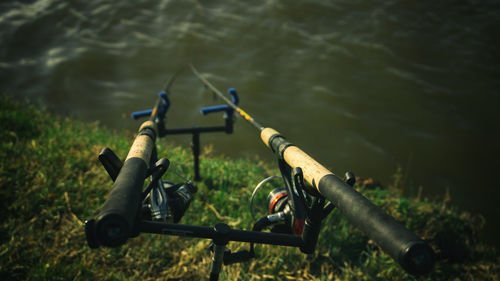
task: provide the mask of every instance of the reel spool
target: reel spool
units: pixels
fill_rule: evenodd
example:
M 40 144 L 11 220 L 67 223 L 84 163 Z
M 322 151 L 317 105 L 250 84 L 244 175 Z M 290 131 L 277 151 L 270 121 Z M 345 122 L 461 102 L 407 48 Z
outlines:
M 290 198 L 288 189 L 284 187 L 278 187 L 270 191 L 267 197 L 267 203 L 268 215 L 256 220 L 253 230 L 256 231 L 261 231 L 262 229 L 270 227 L 271 232 L 287 234 L 301 235 L 303 230 L 305 221 L 304 218 L 304 214 L 307 207 L 304 202 L 298 202 L 292 203 L 293 198 Z M 251 213 L 255 220 L 253 209 L 253 201 L 256 193 L 263 185 L 273 179 L 282 177 L 278 176 L 274 176 L 265 179 L 257 185 L 251 197 L 250 206 Z M 304 197 L 308 197 L 305 194 Z

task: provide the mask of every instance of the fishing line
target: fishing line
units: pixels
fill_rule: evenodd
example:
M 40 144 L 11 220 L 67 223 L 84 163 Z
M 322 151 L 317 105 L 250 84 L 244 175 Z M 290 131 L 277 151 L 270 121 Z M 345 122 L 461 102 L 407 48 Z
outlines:
M 221 92 L 207 80 L 200 74 L 192 64 L 189 64 L 189 66 L 194 75 L 203 82 L 203 84 L 207 87 L 220 98 L 225 102 L 236 112 L 243 118 L 249 122 L 260 131 L 265 128 L 263 126 L 256 121 L 247 113 L 239 107 L 237 106 L 231 101 Z

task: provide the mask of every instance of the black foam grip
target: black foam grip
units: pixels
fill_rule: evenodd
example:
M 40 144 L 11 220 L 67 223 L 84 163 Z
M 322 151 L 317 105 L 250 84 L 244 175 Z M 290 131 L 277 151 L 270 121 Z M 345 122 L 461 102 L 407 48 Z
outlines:
M 96 235 L 101 245 L 109 247 L 117 247 L 123 245 L 131 235 L 133 227 L 140 205 L 141 194 L 147 171 L 147 166 L 144 160 L 140 158 L 131 158 L 126 160 L 112 187 L 112 189 L 105 203 L 96 220 Z
M 364 232 L 372 239 L 387 253 L 401 265 L 409 274 L 419 275 L 427 273 L 433 268 L 434 262 L 434 254 L 431 248 L 422 240 L 404 226 L 371 202 L 351 187 L 334 175 L 330 174 L 323 177 L 318 184 L 318 188 L 322 195 L 334 203 L 339 210 L 346 216 L 349 221 Z

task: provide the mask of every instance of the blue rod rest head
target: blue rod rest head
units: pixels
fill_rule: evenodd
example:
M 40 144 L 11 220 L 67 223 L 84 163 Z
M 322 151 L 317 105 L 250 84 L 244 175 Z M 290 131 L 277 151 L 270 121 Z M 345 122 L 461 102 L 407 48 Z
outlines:
M 151 115 L 152 111 L 152 109 L 148 109 L 150 110 L 145 110 L 133 112 L 131 115 L 131 117 L 135 120 L 136 120 L 143 117 L 147 117 Z
M 205 115 L 208 114 L 221 111 L 224 111 L 226 116 L 230 116 L 233 114 L 234 110 L 228 105 L 218 105 L 216 106 L 204 107 L 200 109 L 201 114 Z M 233 105 L 234 104 L 237 105 L 239 101 L 239 96 L 238 98 L 237 92 L 235 88 L 230 88 L 226 91 L 231 95 Z
M 165 115 L 169 108 L 170 104 L 167 93 L 163 91 L 162 91 L 158 93 L 158 95 L 162 101 L 162 103 L 159 109 L 159 115 L 160 119 L 164 119 Z M 149 109 L 147 110 L 137 111 L 132 113 L 131 116 L 134 120 L 136 120 L 143 117 L 149 117 L 154 109 Z
M 163 114 L 166 114 L 167 110 L 168 111 L 170 104 L 170 103 L 167 93 L 164 91 L 162 91 L 158 94 L 159 96 L 162 100 L 164 104 L 165 109 Z
M 236 105 L 239 103 L 239 98 L 237 94 L 237 92 L 235 88 L 230 88 L 226 91 L 231 95 L 232 101 L 232 103 Z
M 232 111 L 232 107 L 231 109 L 228 105 L 218 105 L 214 106 L 204 107 L 200 109 L 201 114 L 205 115 L 208 114 L 216 112 L 225 111 L 225 112 Z

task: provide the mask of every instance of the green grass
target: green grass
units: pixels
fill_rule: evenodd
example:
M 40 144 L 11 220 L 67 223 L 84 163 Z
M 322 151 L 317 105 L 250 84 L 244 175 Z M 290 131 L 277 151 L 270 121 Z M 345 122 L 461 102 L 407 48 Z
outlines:
M 129 240 L 126 245 L 116 249 L 101 248 L 93 251 L 87 247 L 83 227 L 84 221 L 96 215 L 110 189 L 111 181 L 96 159 L 102 147 L 110 147 L 122 158 L 126 155 L 133 136 L 107 130 L 96 124 L 88 124 L 52 115 L 29 103 L 18 103 L 9 98 L 1 97 L 0 112 L 0 191 L 1 195 L 0 216 L 0 280 L 207 280 L 211 259 L 208 240 L 192 239 L 144 234 Z M 296 249 L 283 247 L 257 246 L 258 258 L 253 261 L 224 267 L 220 280 L 414 280 L 362 233 L 351 226 L 341 214 L 335 212 L 325 221 L 316 252 L 308 257 Z M 478 240 L 484 221 L 481 217 L 457 210 L 446 201 L 431 201 L 405 197 L 388 190 L 355 186 L 359 191 L 429 242 L 439 257 L 434 271 L 421 280 L 498 280 L 500 266 L 495 250 Z M 250 229 L 252 221 L 248 207 L 249 198 L 254 187 L 262 179 L 278 171 L 256 160 L 232 160 L 205 152 L 201 159 L 201 172 L 203 179 L 199 184 L 199 192 L 181 223 L 210 226 L 223 221 L 235 228 Z M 169 146 L 166 139 L 158 142 L 159 156 L 169 158 L 175 169 L 192 178 L 192 165 L 191 152 L 185 148 Z M 233 250 L 248 248 L 246 244 L 233 242 L 228 245 Z M 266 198 L 263 193 L 256 199 L 261 201 Z M 174 181 L 179 179 L 167 173 Z

